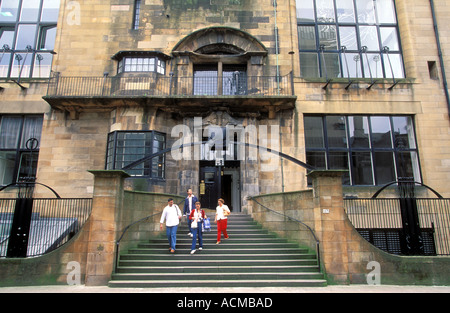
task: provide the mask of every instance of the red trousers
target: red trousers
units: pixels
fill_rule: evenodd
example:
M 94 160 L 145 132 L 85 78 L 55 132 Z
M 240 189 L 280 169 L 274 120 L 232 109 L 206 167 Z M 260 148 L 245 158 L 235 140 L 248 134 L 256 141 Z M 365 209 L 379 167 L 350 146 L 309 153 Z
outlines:
M 228 238 L 227 231 L 226 232 L 227 226 L 227 219 L 222 219 L 217 221 L 217 241 L 220 241 L 221 237 L 221 233 L 223 232 L 224 238 Z

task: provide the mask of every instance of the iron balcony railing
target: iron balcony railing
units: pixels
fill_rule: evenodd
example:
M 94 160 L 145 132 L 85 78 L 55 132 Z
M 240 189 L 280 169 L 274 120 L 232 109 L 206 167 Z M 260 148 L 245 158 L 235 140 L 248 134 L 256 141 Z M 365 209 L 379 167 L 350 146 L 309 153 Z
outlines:
M 81 228 L 84 225 L 91 213 L 92 207 L 92 198 L 48 198 L 31 199 L 32 203 L 31 218 L 28 224 L 30 229 L 25 232 L 28 239 L 26 251 L 26 257 L 30 257 L 39 256 L 50 252 L 60 247 L 72 238 Z M 15 216 L 16 204 L 19 199 L 13 198 L 9 199 L 0 199 L 0 257 L 8 257 L 8 250 L 11 251 L 10 241 L 13 224 L 13 220 L 18 220 Z M 23 216 L 19 216 L 18 219 L 23 219 Z
M 292 74 L 281 76 L 245 76 L 239 75 L 227 77 L 210 76 L 192 77 L 165 76 L 155 73 L 145 76 L 141 76 L 67 77 L 55 73 L 50 77 L 48 87 L 47 96 L 60 97 L 118 97 L 141 96 L 159 96 L 164 97 L 169 96 L 245 96 L 249 97 L 268 96 L 293 96 L 293 91 Z

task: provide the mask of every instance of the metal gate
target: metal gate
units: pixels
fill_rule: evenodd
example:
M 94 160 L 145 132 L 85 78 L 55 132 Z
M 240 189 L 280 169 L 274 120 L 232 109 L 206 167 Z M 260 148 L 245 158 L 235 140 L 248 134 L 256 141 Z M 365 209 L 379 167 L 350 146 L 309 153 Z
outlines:
M 371 198 L 357 199 L 344 199 L 345 209 L 350 220 L 361 236 L 375 246 L 389 253 L 401 255 L 450 255 L 450 199 L 443 198 L 434 191 L 438 198 L 416 198 L 413 191 L 414 182 L 399 182 L 398 185 L 400 194 L 400 198 L 377 198 L 378 194 L 388 186 L 384 187 Z
M 0 257 L 15 258 L 21 258 L 42 255 L 54 250 L 62 245 L 72 238 L 82 227 L 91 213 L 92 205 L 92 198 L 61 198 L 58 196 L 55 198 L 32 198 L 32 191 L 35 183 L 19 183 L 18 194 L 17 198 L 0 198 Z M 11 185 L 0 189 L 0 191 L 8 187 L 13 186 Z

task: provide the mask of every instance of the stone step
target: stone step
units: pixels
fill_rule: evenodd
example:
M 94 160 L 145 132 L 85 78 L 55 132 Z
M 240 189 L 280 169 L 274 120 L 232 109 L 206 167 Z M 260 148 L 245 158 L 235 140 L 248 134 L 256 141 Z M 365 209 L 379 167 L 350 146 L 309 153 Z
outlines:
M 138 280 L 122 281 L 118 280 L 109 282 L 109 287 L 128 288 L 162 288 L 175 287 L 179 288 L 186 287 L 201 287 L 205 288 L 210 287 L 282 287 L 323 287 L 327 285 L 326 279 L 298 279 L 284 280 L 280 279 L 268 280 L 260 279 L 258 280 L 230 280 L 226 281 L 208 280 L 159 280 L 161 281 L 153 280 Z

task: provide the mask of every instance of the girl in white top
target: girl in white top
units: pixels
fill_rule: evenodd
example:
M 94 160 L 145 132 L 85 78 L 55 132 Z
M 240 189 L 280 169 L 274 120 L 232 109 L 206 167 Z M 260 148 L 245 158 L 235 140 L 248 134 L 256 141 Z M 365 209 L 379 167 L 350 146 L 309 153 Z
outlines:
M 229 237 L 227 233 L 227 215 L 231 214 L 230 210 L 227 205 L 224 204 L 224 200 L 219 198 L 218 202 L 218 206 L 216 208 L 215 222 L 217 223 L 217 240 L 216 244 L 220 244 L 221 238 L 221 233 L 225 234 L 224 235 L 224 239 L 228 239 Z

